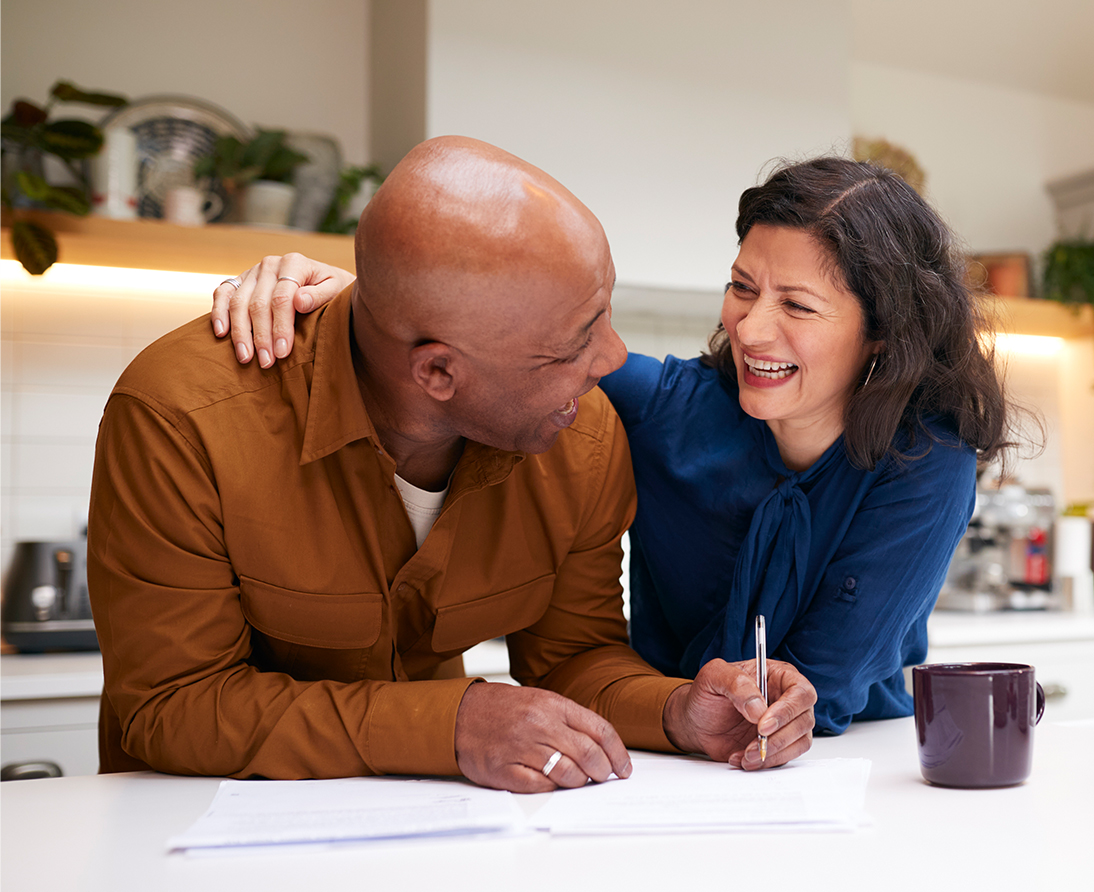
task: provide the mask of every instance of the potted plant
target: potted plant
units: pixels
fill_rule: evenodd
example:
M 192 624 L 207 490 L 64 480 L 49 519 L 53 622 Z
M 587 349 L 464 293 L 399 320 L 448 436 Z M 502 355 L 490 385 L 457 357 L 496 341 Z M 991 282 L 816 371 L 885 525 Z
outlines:
M 1046 250 L 1043 256 L 1043 271 L 1042 280 L 1044 297 L 1062 303 L 1073 306 L 1076 310 L 1083 305 L 1094 305 L 1094 241 L 1076 237 L 1057 241 Z
M 194 167 L 195 177 L 219 179 L 242 222 L 276 226 L 287 226 L 295 194 L 291 181 L 296 168 L 309 160 L 307 155 L 294 150 L 287 145 L 285 131 L 256 128 L 255 136 L 246 143 L 233 136 L 220 137 L 215 143 L 213 153 L 197 160 Z
M 83 162 L 98 153 L 103 143 L 103 133 L 96 125 L 77 119 L 48 120 L 55 103 L 78 103 L 102 107 L 121 107 L 128 101 L 120 95 L 85 91 L 66 81 L 57 81 L 50 90 L 50 98 L 43 107 L 22 99 L 15 100 L 10 111 L 0 122 L 0 142 L 2 153 L 2 205 L 12 214 L 11 237 L 15 256 L 31 275 L 41 275 L 58 259 L 58 248 L 54 235 L 45 225 L 23 218 L 20 212 L 25 209 L 58 210 L 82 216 L 91 212 L 90 186 Z M 44 162 L 47 155 L 60 160 L 72 182 L 56 186 L 46 178 Z
M 355 232 L 358 220 L 355 215 L 348 213 L 354 198 L 366 184 L 374 184 L 378 186 L 384 179 L 380 166 L 374 164 L 367 166 L 349 166 L 342 170 L 330 205 L 324 218 L 319 226 L 318 231 L 328 233 L 347 234 Z

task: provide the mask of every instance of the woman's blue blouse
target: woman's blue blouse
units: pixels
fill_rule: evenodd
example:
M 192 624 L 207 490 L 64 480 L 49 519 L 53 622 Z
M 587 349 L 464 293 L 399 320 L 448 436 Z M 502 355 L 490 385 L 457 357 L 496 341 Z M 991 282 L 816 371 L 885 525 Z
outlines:
M 899 461 L 886 456 L 872 472 L 857 469 L 847 460 L 840 437 L 809 470 L 794 473 L 784 466 L 769 427 L 741 410 L 735 386 L 695 359 L 660 361 L 632 353 L 623 368 L 600 381 L 627 428 L 638 492 L 637 515 L 631 531 L 630 595 L 632 645 L 649 663 L 667 674 L 691 677 L 712 657 L 736 661 L 755 657 L 754 615 L 765 614 L 770 656 L 793 663 L 817 688 L 816 729 L 841 733 L 852 720 L 911 715 L 912 706 L 902 668 L 923 661 L 927 649 L 926 622 L 946 574 L 950 558 L 971 517 L 975 496 L 975 453 L 937 421 L 916 443 L 897 443 L 915 458 Z

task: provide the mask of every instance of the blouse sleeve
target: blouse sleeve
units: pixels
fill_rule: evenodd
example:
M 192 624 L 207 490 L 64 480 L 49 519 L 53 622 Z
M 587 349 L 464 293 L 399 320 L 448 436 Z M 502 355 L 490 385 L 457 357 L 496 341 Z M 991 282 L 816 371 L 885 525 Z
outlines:
M 892 468 L 871 487 L 850 519 L 847 530 L 826 567 L 814 597 L 776 651 L 775 655 L 796 665 L 817 688 L 818 698 L 815 713 L 817 730 L 836 734 L 844 731 L 852 718 L 884 718 L 910 714 L 911 701 L 904 687 L 903 666 L 923 661 L 926 653 L 926 621 L 946 575 L 950 559 L 971 518 L 975 497 L 975 456 L 972 450 L 935 443 L 928 455 Z

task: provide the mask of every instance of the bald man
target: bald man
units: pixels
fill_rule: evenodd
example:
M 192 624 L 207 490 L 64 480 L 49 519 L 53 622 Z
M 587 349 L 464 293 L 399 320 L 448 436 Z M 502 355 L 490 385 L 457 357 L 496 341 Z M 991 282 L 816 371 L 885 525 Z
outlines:
M 702 752 L 737 761 L 759 729 L 769 734 L 768 765 L 781 764 L 809 748 L 814 690 L 791 666 L 773 663 L 766 708 L 747 666 L 709 663 L 693 682 L 662 677 L 629 649 L 619 587 L 620 539 L 634 515 L 635 496 L 625 435 L 596 381 L 623 363 L 626 351 L 610 324 L 613 260 L 598 220 L 548 175 L 495 147 L 453 136 L 419 145 L 392 173 L 364 212 L 356 236 L 357 277 L 333 302 L 298 322 L 289 358 L 242 366 L 201 318 L 151 345 L 125 372 L 108 400 L 98 440 L 89 524 L 88 576 L 106 676 L 100 722 L 101 770 L 153 769 L 182 774 L 285 778 L 383 774 L 462 775 L 483 785 L 533 793 L 631 773 L 626 747 Z M 505 635 L 516 686 L 462 677 L 458 655 L 478 642 Z

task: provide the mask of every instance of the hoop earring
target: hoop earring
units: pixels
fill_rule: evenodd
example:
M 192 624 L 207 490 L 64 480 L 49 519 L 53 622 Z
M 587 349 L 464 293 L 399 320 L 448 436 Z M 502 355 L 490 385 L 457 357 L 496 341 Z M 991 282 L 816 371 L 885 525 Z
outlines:
M 875 353 L 869 370 L 866 378 L 862 386 L 863 391 L 865 389 L 869 382 L 873 372 L 875 369 L 878 358 L 878 354 Z

